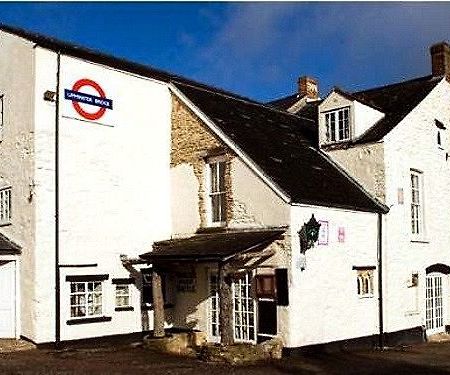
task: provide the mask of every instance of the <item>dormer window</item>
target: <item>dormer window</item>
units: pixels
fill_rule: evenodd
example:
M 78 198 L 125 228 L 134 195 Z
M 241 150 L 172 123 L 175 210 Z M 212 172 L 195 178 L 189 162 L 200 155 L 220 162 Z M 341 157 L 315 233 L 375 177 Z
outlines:
M 350 125 L 349 114 L 350 110 L 348 106 L 347 108 L 342 108 L 325 113 L 326 136 L 327 142 L 338 142 L 345 141 L 350 139 Z

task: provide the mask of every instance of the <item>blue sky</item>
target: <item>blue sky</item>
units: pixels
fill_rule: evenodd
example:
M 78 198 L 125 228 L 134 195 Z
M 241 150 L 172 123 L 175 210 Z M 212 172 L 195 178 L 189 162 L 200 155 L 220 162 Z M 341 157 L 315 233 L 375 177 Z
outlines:
M 264 101 L 293 93 L 296 88 L 297 76 L 310 75 L 318 78 L 322 96 L 336 85 L 351 91 L 430 74 L 429 46 L 437 41 L 450 40 L 450 3 L 351 3 L 305 3 L 245 3 L 0 3 L 0 22 L 28 29 L 80 44 L 176 73 L 250 97 Z

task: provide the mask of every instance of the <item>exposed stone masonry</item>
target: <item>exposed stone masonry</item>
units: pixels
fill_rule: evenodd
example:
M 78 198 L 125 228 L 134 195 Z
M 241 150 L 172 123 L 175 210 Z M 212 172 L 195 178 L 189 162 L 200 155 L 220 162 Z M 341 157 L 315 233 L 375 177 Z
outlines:
M 224 155 L 226 162 L 225 181 L 227 208 L 226 215 L 227 225 L 233 217 L 233 201 L 231 185 L 232 184 L 231 173 L 231 162 L 236 155 L 221 142 L 217 138 L 189 108 L 177 98 L 172 95 L 172 111 L 171 118 L 172 122 L 171 135 L 171 168 L 184 164 L 191 165 L 198 182 L 198 196 L 200 219 L 200 227 L 207 227 L 206 185 L 205 172 L 206 157 L 211 156 Z

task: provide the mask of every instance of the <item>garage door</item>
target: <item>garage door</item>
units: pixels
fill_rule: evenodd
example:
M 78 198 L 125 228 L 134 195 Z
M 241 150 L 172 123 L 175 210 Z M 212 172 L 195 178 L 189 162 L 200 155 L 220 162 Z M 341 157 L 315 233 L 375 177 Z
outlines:
M 0 260 L 0 338 L 14 338 L 15 336 L 16 315 L 15 306 L 15 261 L 8 261 L 8 262 Z

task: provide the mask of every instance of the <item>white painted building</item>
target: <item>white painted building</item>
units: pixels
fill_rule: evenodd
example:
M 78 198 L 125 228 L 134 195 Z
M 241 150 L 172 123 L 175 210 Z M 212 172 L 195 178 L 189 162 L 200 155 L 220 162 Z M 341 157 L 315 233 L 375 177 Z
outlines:
M 166 327 L 206 331 L 211 342 L 219 339 L 218 269 L 231 259 L 240 265 L 228 271 L 233 304 L 232 323 L 234 340 L 254 342 L 279 334 L 288 349 L 323 344 L 352 345 L 350 341 L 377 344 L 379 333 L 394 333 L 424 325 L 425 284 L 443 282 L 444 294 L 448 277 L 426 277 L 426 271 L 446 271 L 445 251 L 445 217 L 431 214 L 433 205 L 446 204 L 444 198 L 429 202 L 435 188 L 445 191 L 448 185 L 445 173 L 448 111 L 444 104 L 449 94 L 447 81 L 430 77 L 430 91 L 416 109 L 412 108 L 382 140 L 342 150 L 325 149 L 330 156 L 315 147 L 316 120 L 312 121 L 170 74 L 20 30 L 0 26 L 0 88 L 2 116 L 0 124 L 0 193 L 2 213 L 0 217 L 0 286 L 11 293 L 0 305 L 2 337 L 24 337 L 40 344 L 153 330 L 153 320 L 149 263 L 164 265 Z M 388 115 L 380 107 L 336 90 L 318 106 L 302 97 L 293 101 L 296 110 L 319 109 L 319 140 L 327 140 L 326 124 L 332 111 L 344 107 L 350 110 L 336 115 L 335 137 L 360 139 Z M 424 188 L 425 201 L 419 201 L 418 227 L 428 235 L 411 241 L 407 229 L 411 173 L 418 176 L 420 194 Z M 314 217 L 321 225 L 316 244 L 306 251 L 298 233 Z M 423 157 L 403 152 L 421 141 L 434 163 L 431 167 Z M 356 174 L 354 170 L 365 157 L 372 160 Z M 436 135 L 441 130 L 441 146 L 427 142 Z M 446 325 L 447 299 L 443 299 L 443 314 Z M 339 122 L 350 124 L 347 131 L 339 128 Z M 408 131 L 418 125 L 417 136 Z M 357 183 L 342 170 L 356 176 Z M 382 270 L 383 284 L 378 281 Z
M 290 111 L 313 119 L 318 125 L 317 135 L 319 147 L 344 168 L 370 192 L 389 207 L 389 212 L 383 219 L 383 323 L 386 336 L 400 340 L 410 339 L 417 340 L 423 336 L 446 331 L 450 322 L 449 290 L 450 254 L 448 247 L 450 218 L 447 212 L 450 205 L 448 193 L 450 187 L 449 156 L 450 82 L 450 47 L 446 42 L 431 46 L 432 75 L 394 84 L 353 93 L 348 93 L 336 88 L 322 100 L 313 96 L 307 101 L 292 97 L 273 103 Z

